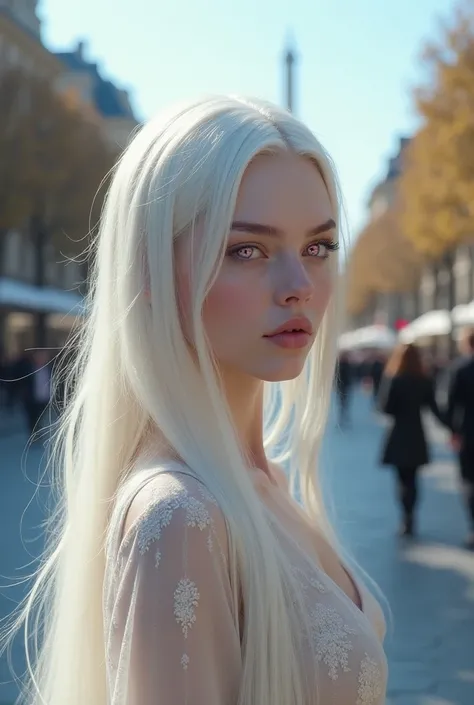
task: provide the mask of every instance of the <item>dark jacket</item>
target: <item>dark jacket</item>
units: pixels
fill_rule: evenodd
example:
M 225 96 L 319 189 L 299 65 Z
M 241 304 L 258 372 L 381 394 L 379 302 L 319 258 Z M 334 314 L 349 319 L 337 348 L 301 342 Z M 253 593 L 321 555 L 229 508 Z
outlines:
M 379 397 L 379 407 L 381 411 L 393 417 L 393 424 L 388 433 L 382 455 L 382 464 L 407 468 L 419 467 L 428 463 L 430 459 L 421 414 L 422 410 L 429 408 L 439 420 L 443 420 L 435 399 L 433 384 L 429 378 L 407 375 L 398 375 L 392 378 L 384 378 L 382 382 Z
M 375 360 L 372 364 L 370 370 L 370 375 L 372 380 L 374 396 L 378 394 L 383 376 L 384 367 L 384 363 L 380 360 Z
M 336 367 L 335 382 L 336 390 L 341 393 L 347 391 L 353 382 L 354 373 L 352 364 L 347 360 L 339 360 Z
M 446 416 L 446 421 L 451 430 L 462 438 L 464 443 L 469 443 L 474 446 L 474 357 L 468 357 L 456 361 L 450 371 Z

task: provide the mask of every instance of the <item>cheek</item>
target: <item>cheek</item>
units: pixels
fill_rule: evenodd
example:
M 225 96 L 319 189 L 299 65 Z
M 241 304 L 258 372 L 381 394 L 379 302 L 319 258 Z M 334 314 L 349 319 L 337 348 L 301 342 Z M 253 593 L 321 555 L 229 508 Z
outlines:
M 231 333 L 237 330 L 240 324 L 251 324 L 254 319 L 261 322 L 262 308 L 259 304 L 261 298 L 253 286 L 245 286 L 242 278 L 222 277 L 217 280 L 206 298 L 203 315 L 206 327 L 209 331 Z
M 319 272 L 314 282 L 314 288 L 315 294 L 313 300 L 315 309 L 322 315 L 323 315 L 330 301 L 333 291 L 333 275 L 329 266 L 323 269 L 323 271 Z

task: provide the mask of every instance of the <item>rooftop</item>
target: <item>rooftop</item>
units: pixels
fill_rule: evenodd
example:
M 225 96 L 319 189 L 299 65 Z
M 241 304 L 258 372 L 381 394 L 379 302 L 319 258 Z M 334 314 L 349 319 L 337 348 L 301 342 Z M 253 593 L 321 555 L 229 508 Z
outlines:
M 125 90 L 120 89 L 111 82 L 103 78 L 100 74 L 96 63 L 87 61 L 84 57 L 83 52 L 83 43 L 79 43 L 77 49 L 71 52 L 59 52 L 55 54 L 58 58 L 66 67 L 70 72 L 85 73 L 89 74 L 92 78 L 93 92 L 92 98 L 95 106 L 99 113 L 105 117 L 118 117 L 136 119 L 129 101 L 128 95 Z

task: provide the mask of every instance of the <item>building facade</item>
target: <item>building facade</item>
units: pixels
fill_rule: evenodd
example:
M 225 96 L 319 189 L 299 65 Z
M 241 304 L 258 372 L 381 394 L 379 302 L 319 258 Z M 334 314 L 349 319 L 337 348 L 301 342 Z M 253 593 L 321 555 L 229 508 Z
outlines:
M 445 253 L 438 261 L 426 262 L 421 270 L 419 278 L 412 291 L 382 293 L 374 293 L 364 310 L 348 320 L 348 328 L 352 329 L 381 322 L 393 328 L 401 321 L 410 322 L 427 312 L 437 310 L 451 310 L 456 305 L 468 303 L 474 299 L 474 237 L 473 241 L 462 244 Z M 400 140 L 398 153 L 389 161 L 386 177 L 375 186 L 369 198 L 368 204 L 369 218 L 373 220 L 382 215 L 393 203 L 396 191 L 396 183 L 403 170 L 403 159 L 404 151 L 410 142 L 410 138 L 404 137 Z
M 59 349 L 64 343 L 74 323 L 81 314 L 86 268 L 84 264 L 77 261 L 69 261 L 46 239 L 39 253 L 37 244 L 33 243 L 28 228 L 20 226 L 0 233 L 0 354 L 17 355 L 27 348 L 39 345 Z M 97 66 L 84 60 L 82 44 L 73 52 L 51 53 L 41 41 L 41 22 L 37 12 L 37 0 L 0 0 L 0 69 L 10 66 L 33 72 L 47 79 L 60 92 L 75 96 L 86 118 L 97 121 L 112 152 L 118 155 L 128 142 L 131 133 L 138 124 L 126 92 L 101 77 Z M 37 280 L 38 256 L 43 260 L 43 281 L 39 287 Z M 38 330 L 43 330 L 42 340 L 38 342 Z
M 37 0 L 0 0 L 0 68 L 7 66 L 19 67 L 26 71 L 31 71 L 53 81 L 61 74 L 63 68 L 60 60 L 43 45 L 40 34 L 40 22 L 37 12 Z
M 73 89 L 80 97 L 81 102 L 99 114 L 104 135 L 112 150 L 118 153 L 128 144 L 131 135 L 137 126 L 138 121 L 134 114 L 127 90 L 119 88 L 101 76 L 97 64 L 87 61 L 84 55 L 85 47 L 84 42 L 79 42 L 74 51 L 57 53 L 56 57 L 60 60 L 63 66 L 63 70 L 57 80 L 58 88 L 63 91 Z

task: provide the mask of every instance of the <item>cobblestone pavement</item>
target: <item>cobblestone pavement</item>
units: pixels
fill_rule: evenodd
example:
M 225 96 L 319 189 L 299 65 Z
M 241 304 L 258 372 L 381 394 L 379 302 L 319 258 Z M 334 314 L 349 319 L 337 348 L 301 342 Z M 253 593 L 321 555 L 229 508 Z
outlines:
M 446 433 L 427 418 L 434 462 L 422 474 L 418 539 L 410 544 L 396 537 L 399 519 L 390 468 L 379 468 L 378 459 L 384 429 L 382 420 L 375 418 L 368 398 L 358 394 L 352 404 L 352 426 L 344 432 L 333 423 L 329 426 L 323 457 L 324 476 L 331 489 L 333 516 L 343 540 L 359 563 L 378 584 L 391 609 L 386 645 L 390 668 L 388 704 L 393 705 L 474 705 L 474 555 L 461 548 L 468 527 L 459 495 L 456 466 L 446 445 Z
M 377 461 L 384 425 L 372 412 L 368 398 L 358 393 L 352 402 L 352 425 L 343 432 L 331 418 L 321 461 L 331 512 L 343 541 L 359 563 L 378 584 L 391 609 L 386 646 L 390 667 L 389 694 L 387 705 L 474 705 L 474 555 L 463 550 L 462 544 L 467 527 L 457 485 L 456 469 L 445 443 L 445 435 L 430 422 L 429 427 L 435 456 L 433 464 L 423 474 L 418 539 L 410 544 L 397 539 L 398 510 L 393 495 L 393 479 L 390 471 L 379 469 Z M 25 450 L 26 436 L 20 432 L 13 436 L 0 438 L 0 617 L 7 615 L 24 593 L 25 586 L 19 581 L 34 570 L 34 558 L 42 551 L 41 525 L 48 496 L 46 487 L 37 488 L 43 465 L 41 443 Z M 0 662 L 0 705 L 12 705 L 18 690 L 9 676 L 7 664 L 4 657 Z M 22 645 L 16 642 L 12 657 L 19 676 L 24 665 Z

